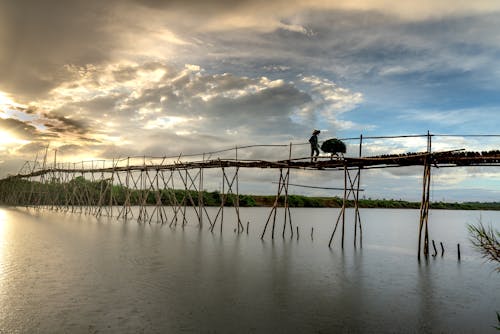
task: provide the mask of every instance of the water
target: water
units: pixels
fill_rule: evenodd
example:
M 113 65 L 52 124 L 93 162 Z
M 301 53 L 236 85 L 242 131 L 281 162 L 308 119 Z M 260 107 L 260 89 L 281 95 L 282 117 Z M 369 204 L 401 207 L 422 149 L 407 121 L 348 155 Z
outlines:
M 419 263 L 416 259 L 418 210 L 362 210 L 363 228 L 363 249 L 353 247 L 352 211 L 348 212 L 344 252 L 340 247 L 339 232 L 331 250 L 326 246 L 339 209 L 292 209 L 293 222 L 300 227 L 300 239 L 282 238 L 282 216 L 278 215 L 279 223 L 274 243 L 268 234 L 263 242 L 259 237 L 268 212 L 268 208 L 240 209 L 244 226 L 250 220 L 249 233 L 235 234 L 235 211 L 226 207 L 223 234 L 218 227 L 211 234 L 206 227 L 200 230 L 193 219 L 185 228 L 126 222 L 77 214 L 20 209 L 0 208 L 0 333 L 336 333 L 495 333 L 496 311 L 500 311 L 500 275 L 470 248 L 465 224 L 481 222 L 500 228 L 500 212 L 432 211 L 430 219 L 430 237 L 445 244 L 445 254 Z M 462 261 L 457 261 L 456 243 L 462 245 Z

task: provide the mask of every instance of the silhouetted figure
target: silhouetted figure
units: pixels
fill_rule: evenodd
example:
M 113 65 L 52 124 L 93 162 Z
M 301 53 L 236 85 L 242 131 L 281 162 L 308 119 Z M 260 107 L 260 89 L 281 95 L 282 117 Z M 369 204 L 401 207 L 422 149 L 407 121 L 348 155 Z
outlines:
M 312 135 L 309 140 L 309 141 L 311 145 L 311 162 L 316 161 L 317 161 L 317 157 L 319 154 L 318 135 L 320 134 L 320 130 L 315 130 L 317 129 L 313 130 Z

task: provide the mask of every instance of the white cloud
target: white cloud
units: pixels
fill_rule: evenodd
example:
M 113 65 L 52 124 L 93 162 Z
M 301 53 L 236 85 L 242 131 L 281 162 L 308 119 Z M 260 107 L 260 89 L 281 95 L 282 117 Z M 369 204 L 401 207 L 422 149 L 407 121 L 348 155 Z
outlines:
M 286 142 L 307 137 L 313 124 L 301 118 L 301 113 L 307 110 L 308 117 L 317 117 L 328 127 L 354 127 L 355 123 L 336 119 L 337 115 L 344 113 L 360 101 L 361 95 L 340 87 L 331 81 L 317 76 L 305 78 L 298 84 L 282 79 L 271 79 L 265 76 L 257 77 L 238 76 L 230 73 L 214 74 L 206 73 L 199 65 L 187 64 L 179 68 L 159 62 L 135 63 L 131 61 L 107 65 L 67 66 L 68 80 L 53 88 L 47 98 L 31 102 L 34 111 L 30 124 L 44 124 L 38 131 L 56 136 L 52 143 L 54 147 L 65 145 L 77 145 L 81 151 L 87 147 L 95 151 L 94 155 L 98 156 L 119 151 L 125 154 L 126 143 L 135 143 L 133 150 L 139 152 L 143 150 L 160 155 L 165 152 L 165 145 L 155 145 L 155 139 L 166 131 L 172 131 L 166 140 L 177 140 L 175 136 L 191 136 L 191 145 L 199 151 L 206 150 L 205 144 L 210 147 L 210 142 L 202 141 L 195 145 L 198 137 L 211 136 L 217 141 L 244 144 L 259 142 L 266 143 Z M 115 147 L 110 152 L 107 147 Z M 187 146 L 178 148 L 186 150 Z

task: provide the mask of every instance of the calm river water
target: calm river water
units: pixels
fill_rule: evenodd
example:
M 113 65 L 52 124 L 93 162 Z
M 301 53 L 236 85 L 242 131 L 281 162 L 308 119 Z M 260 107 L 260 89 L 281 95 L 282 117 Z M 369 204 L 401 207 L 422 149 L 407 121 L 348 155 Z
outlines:
M 0 333 L 337 333 L 495 333 L 496 311 L 500 311 L 500 275 L 470 248 L 465 224 L 482 222 L 500 228 L 500 212 L 458 211 L 431 211 L 430 238 L 445 244 L 445 254 L 418 262 L 416 257 L 418 210 L 362 210 L 363 230 L 363 248 L 354 249 L 351 210 L 346 223 L 346 245 L 343 251 L 336 236 L 332 250 L 327 245 L 339 209 L 292 209 L 293 224 L 299 226 L 300 238 L 281 237 L 282 216 L 278 214 L 278 238 L 261 240 L 259 236 L 270 208 L 240 209 L 244 226 L 249 221 L 249 233 L 236 234 L 234 208 L 225 208 L 224 230 L 211 233 L 205 225 L 201 230 L 194 219 L 184 228 L 126 222 L 77 214 L 0 207 Z M 462 259 L 457 261 L 457 242 L 462 245 Z

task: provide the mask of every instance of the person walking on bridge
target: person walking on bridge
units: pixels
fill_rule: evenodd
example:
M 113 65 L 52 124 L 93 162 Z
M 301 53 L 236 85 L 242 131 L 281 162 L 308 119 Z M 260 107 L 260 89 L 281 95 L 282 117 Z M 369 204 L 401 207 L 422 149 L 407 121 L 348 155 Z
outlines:
M 319 154 L 318 135 L 320 134 L 320 130 L 315 129 L 314 131 L 313 129 L 312 135 L 309 140 L 309 142 L 311 146 L 311 162 L 316 161 Z

